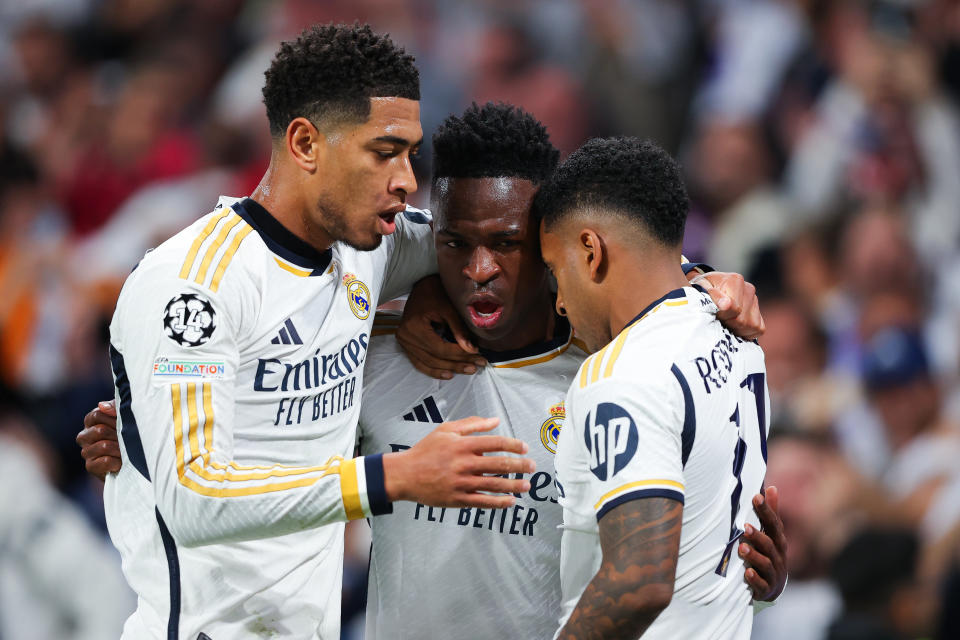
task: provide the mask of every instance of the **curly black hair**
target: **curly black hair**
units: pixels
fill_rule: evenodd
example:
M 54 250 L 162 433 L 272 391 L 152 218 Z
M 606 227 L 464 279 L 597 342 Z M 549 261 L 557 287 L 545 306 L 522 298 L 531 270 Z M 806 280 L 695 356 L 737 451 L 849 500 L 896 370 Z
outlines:
M 455 178 L 514 177 L 530 180 L 538 185 L 551 175 L 558 163 L 559 152 L 551 143 L 546 128 L 531 114 L 513 105 L 489 102 L 482 106 L 474 103 L 459 116 L 451 115 L 441 125 L 432 138 L 434 158 L 433 180 L 446 177 Z
M 375 33 L 369 25 L 356 23 L 352 25 L 316 25 L 303 31 L 295 40 L 283 42 L 265 75 L 266 80 L 262 91 L 272 136 L 278 137 L 283 135 L 292 119 L 305 116 L 316 125 L 324 121 L 329 124 L 348 122 L 364 122 L 370 115 L 370 97 L 396 97 L 420 100 L 419 74 L 413 58 L 387 36 Z
M 652 142 L 631 137 L 592 138 L 568 157 L 538 192 L 533 205 L 534 215 L 544 220 L 547 230 L 570 214 L 592 208 L 618 213 L 638 223 L 652 236 L 668 247 L 681 245 L 689 205 L 689 201 L 679 166 L 667 152 Z

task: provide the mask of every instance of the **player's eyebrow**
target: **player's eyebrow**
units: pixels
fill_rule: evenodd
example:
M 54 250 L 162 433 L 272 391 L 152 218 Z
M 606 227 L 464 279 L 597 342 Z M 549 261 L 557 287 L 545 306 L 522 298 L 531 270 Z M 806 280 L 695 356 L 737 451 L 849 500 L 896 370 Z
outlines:
M 516 227 L 510 229 L 495 231 L 490 233 L 491 236 L 496 237 L 510 237 L 518 235 L 522 232 L 520 229 Z
M 380 136 L 374 139 L 374 141 L 385 142 L 402 146 L 418 147 L 422 145 L 423 141 L 422 137 L 415 143 L 411 144 L 409 140 L 398 136 L 387 135 L 385 136 Z

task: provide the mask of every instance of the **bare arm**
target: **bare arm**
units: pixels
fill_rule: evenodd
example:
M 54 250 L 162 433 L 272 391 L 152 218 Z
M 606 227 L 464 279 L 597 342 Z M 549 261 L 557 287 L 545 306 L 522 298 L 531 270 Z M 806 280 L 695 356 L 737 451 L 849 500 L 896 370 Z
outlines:
M 667 498 L 651 497 L 630 501 L 616 507 L 603 516 L 598 526 L 603 557 L 600 569 L 586 588 L 571 616 L 559 635 L 560 640 L 581 640 L 589 638 L 608 640 L 621 639 L 632 640 L 643 634 L 672 599 L 681 531 L 683 503 Z

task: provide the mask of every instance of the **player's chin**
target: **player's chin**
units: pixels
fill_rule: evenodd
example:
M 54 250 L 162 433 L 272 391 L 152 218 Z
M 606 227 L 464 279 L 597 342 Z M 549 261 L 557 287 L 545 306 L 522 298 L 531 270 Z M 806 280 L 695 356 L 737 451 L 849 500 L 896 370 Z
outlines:
M 349 237 L 344 239 L 345 243 L 352 248 L 361 251 L 371 251 L 377 249 L 381 244 L 383 240 L 383 235 L 375 231 L 364 234 L 353 234 Z

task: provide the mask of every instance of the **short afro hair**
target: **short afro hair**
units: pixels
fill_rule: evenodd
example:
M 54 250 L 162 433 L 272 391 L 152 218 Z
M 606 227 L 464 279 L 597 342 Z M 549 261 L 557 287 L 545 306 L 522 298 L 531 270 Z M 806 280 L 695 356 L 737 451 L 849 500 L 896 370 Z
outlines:
M 306 117 L 317 126 L 321 122 L 336 124 L 347 122 L 364 122 L 370 115 L 370 97 L 396 97 L 420 100 L 419 75 L 413 58 L 387 36 L 375 33 L 369 25 L 357 23 L 353 25 L 316 25 L 303 31 L 295 40 L 283 42 L 265 75 L 266 81 L 262 90 L 272 137 L 281 137 L 294 117 Z
M 547 229 L 571 214 L 592 208 L 621 214 L 638 223 L 654 238 L 667 247 L 679 246 L 682 242 L 689 201 L 679 166 L 667 152 L 652 142 L 631 137 L 616 137 L 590 140 L 569 156 L 537 193 L 533 209 L 535 215 L 543 220 Z
M 538 185 L 546 180 L 556 168 L 560 154 L 550 141 L 546 127 L 532 115 L 517 107 L 508 104 L 487 102 L 483 107 L 474 102 L 461 116 L 451 115 L 441 125 L 432 138 L 434 159 L 433 178 L 460 178 L 513 177 L 525 179 Z

